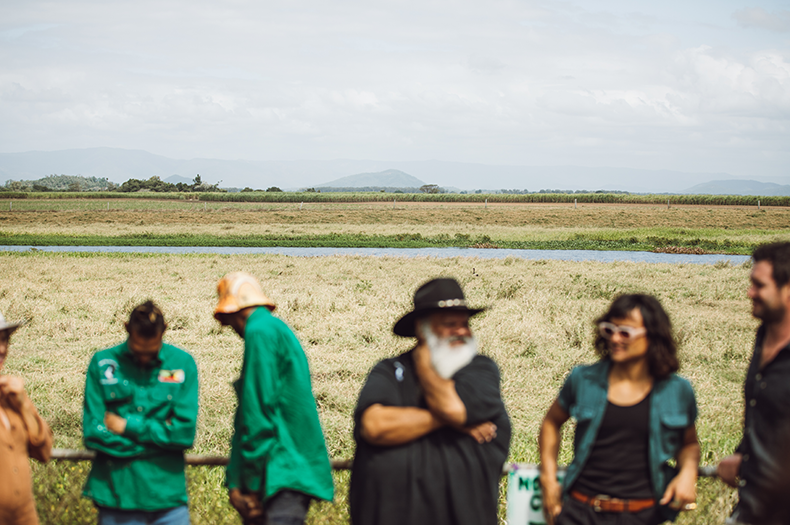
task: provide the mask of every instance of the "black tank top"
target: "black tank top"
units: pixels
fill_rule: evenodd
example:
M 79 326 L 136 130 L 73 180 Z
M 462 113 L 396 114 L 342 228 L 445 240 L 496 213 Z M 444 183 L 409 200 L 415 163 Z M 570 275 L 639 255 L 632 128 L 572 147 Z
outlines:
M 588 496 L 603 494 L 622 499 L 645 499 L 654 497 L 650 475 L 648 456 L 650 393 L 641 401 L 635 405 L 626 407 L 616 405 L 608 401 L 605 413 L 590 455 L 577 480 L 572 488 Z

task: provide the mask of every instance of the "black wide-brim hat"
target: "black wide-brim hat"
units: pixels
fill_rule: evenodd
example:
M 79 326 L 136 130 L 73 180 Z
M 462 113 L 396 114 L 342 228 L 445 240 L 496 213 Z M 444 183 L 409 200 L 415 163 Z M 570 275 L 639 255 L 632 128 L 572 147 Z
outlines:
M 413 310 L 402 317 L 394 324 L 393 331 L 396 335 L 403 337 L 416 337 L 415 321 L 434 312 L 447 310 L 468 312 L 471 317 L 485 310 L 485 308 L 476 309 L 467 307 L 465 297 L 460 285 L 454 278 L 438 278 L 423 284 L 415 293 L 413 302 L 414 306 Z

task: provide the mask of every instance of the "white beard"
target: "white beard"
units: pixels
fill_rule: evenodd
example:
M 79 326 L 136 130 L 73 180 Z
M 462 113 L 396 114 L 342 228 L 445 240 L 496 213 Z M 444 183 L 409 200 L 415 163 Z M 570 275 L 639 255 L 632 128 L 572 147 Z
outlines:
M 478 352 L 477 342 L 473 336 L 459 338 L 464 341 L 463 344 L 457 344 L 453 346 L 450 344 L 457 339 L 456 337 L 440 338 L 434 333 L 430 326 L 430 322 L 419 322 L 420 331 L 423 336 L 430 351 L 432 365 L 439 376 L 445 379 L 449 379 L 459 370 L 469 364 Z

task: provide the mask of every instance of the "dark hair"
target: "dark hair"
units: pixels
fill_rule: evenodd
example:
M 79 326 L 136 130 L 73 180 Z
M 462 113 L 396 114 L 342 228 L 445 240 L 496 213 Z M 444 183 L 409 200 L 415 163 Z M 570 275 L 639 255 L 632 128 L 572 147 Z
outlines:
M 626 318 L 634 309 L 638 308 L 642 316 L 645 327 L 647 331 L 648 345 L 647 359 L 650 374 L 656 379 L 663 379 L 680 368 L 677 356 L 677 346 L 673 333 L 670 319 L 658 300 L 653 296 L 642 294 L 631 294 L 617 297 L 604 315 L 595 320 L 596 330 L 596 338 L 594 344 L 597 354 L 603 359 L 609 359 L 608 341 L 600 335 L 597 329 L 598 324 L 619 318 Z
M 166 326 L 163 314 L 159 308 L 150 299 L 134 308 L 130 315 L 127 327 L 129 333 L 133 332 L 145 338 L 152 338 L 160 335 L 165 331 Z
M 764 244 L 757 247 L 752 254 L 752 259 L 754 263 L 765 261 L 772 265 L 772 276 L 778 288 L 782 287 L 790 281 L 790 242 L 774 242 L 776 243 Z

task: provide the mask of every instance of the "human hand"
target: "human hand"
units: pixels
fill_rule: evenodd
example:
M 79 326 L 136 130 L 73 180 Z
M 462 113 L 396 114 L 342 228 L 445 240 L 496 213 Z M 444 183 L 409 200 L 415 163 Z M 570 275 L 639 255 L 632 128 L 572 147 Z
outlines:
M 123 434 L 125 430 L 127 422 L 125 418 L 123 418 L 116 414 L 110 412 L 106 412 L 104 419 L 105 426 L 112 432 L 119 435 Z
M 487 421 L 476 425 L 463 427 L 458 430 L 469 435 L 475 439 L 480 445 L 491 441 L 497 436 L 496 432 L 497 428 L 495 424 L 489 421 Z
M 21 413 L 23 406 L 28 399 L 24 387 L 24 382 L 22 378 L 13 376 L 2 375 L 0 378 L 0 393 L 5 399 L 9 407 L 17 412 Z
M 561 495 L 562 491 L 561 486 L 555 478 L 545 478 L 542 475 L 540 479 L 543 502 L 543 510 L 547 525 L 553 525 L 555 520 L 562 510 Z
M 717 465 L 717 474 L 723 482 L 732 487 L 737 487 L 737 480 L 742 460 L 742 454 L 738 453 L 726 457 Z
M 670 504 L 669 507 L 675 510 L 693 510 L 697 507 L 695 503 L 696 497 L 696 484 L 697 476 L 695 472 L 688 469 L 682 471 L 671 480 L 666 489 L 663 496 L 659 502 L 662 505 Z
M 244 520 L 252 519 L 263 515 L 263 505 L 257 493 L 243 493 L 239 488 L 234 488 L 229 491 L 229 500 L 231 504 L 237 511 Z

